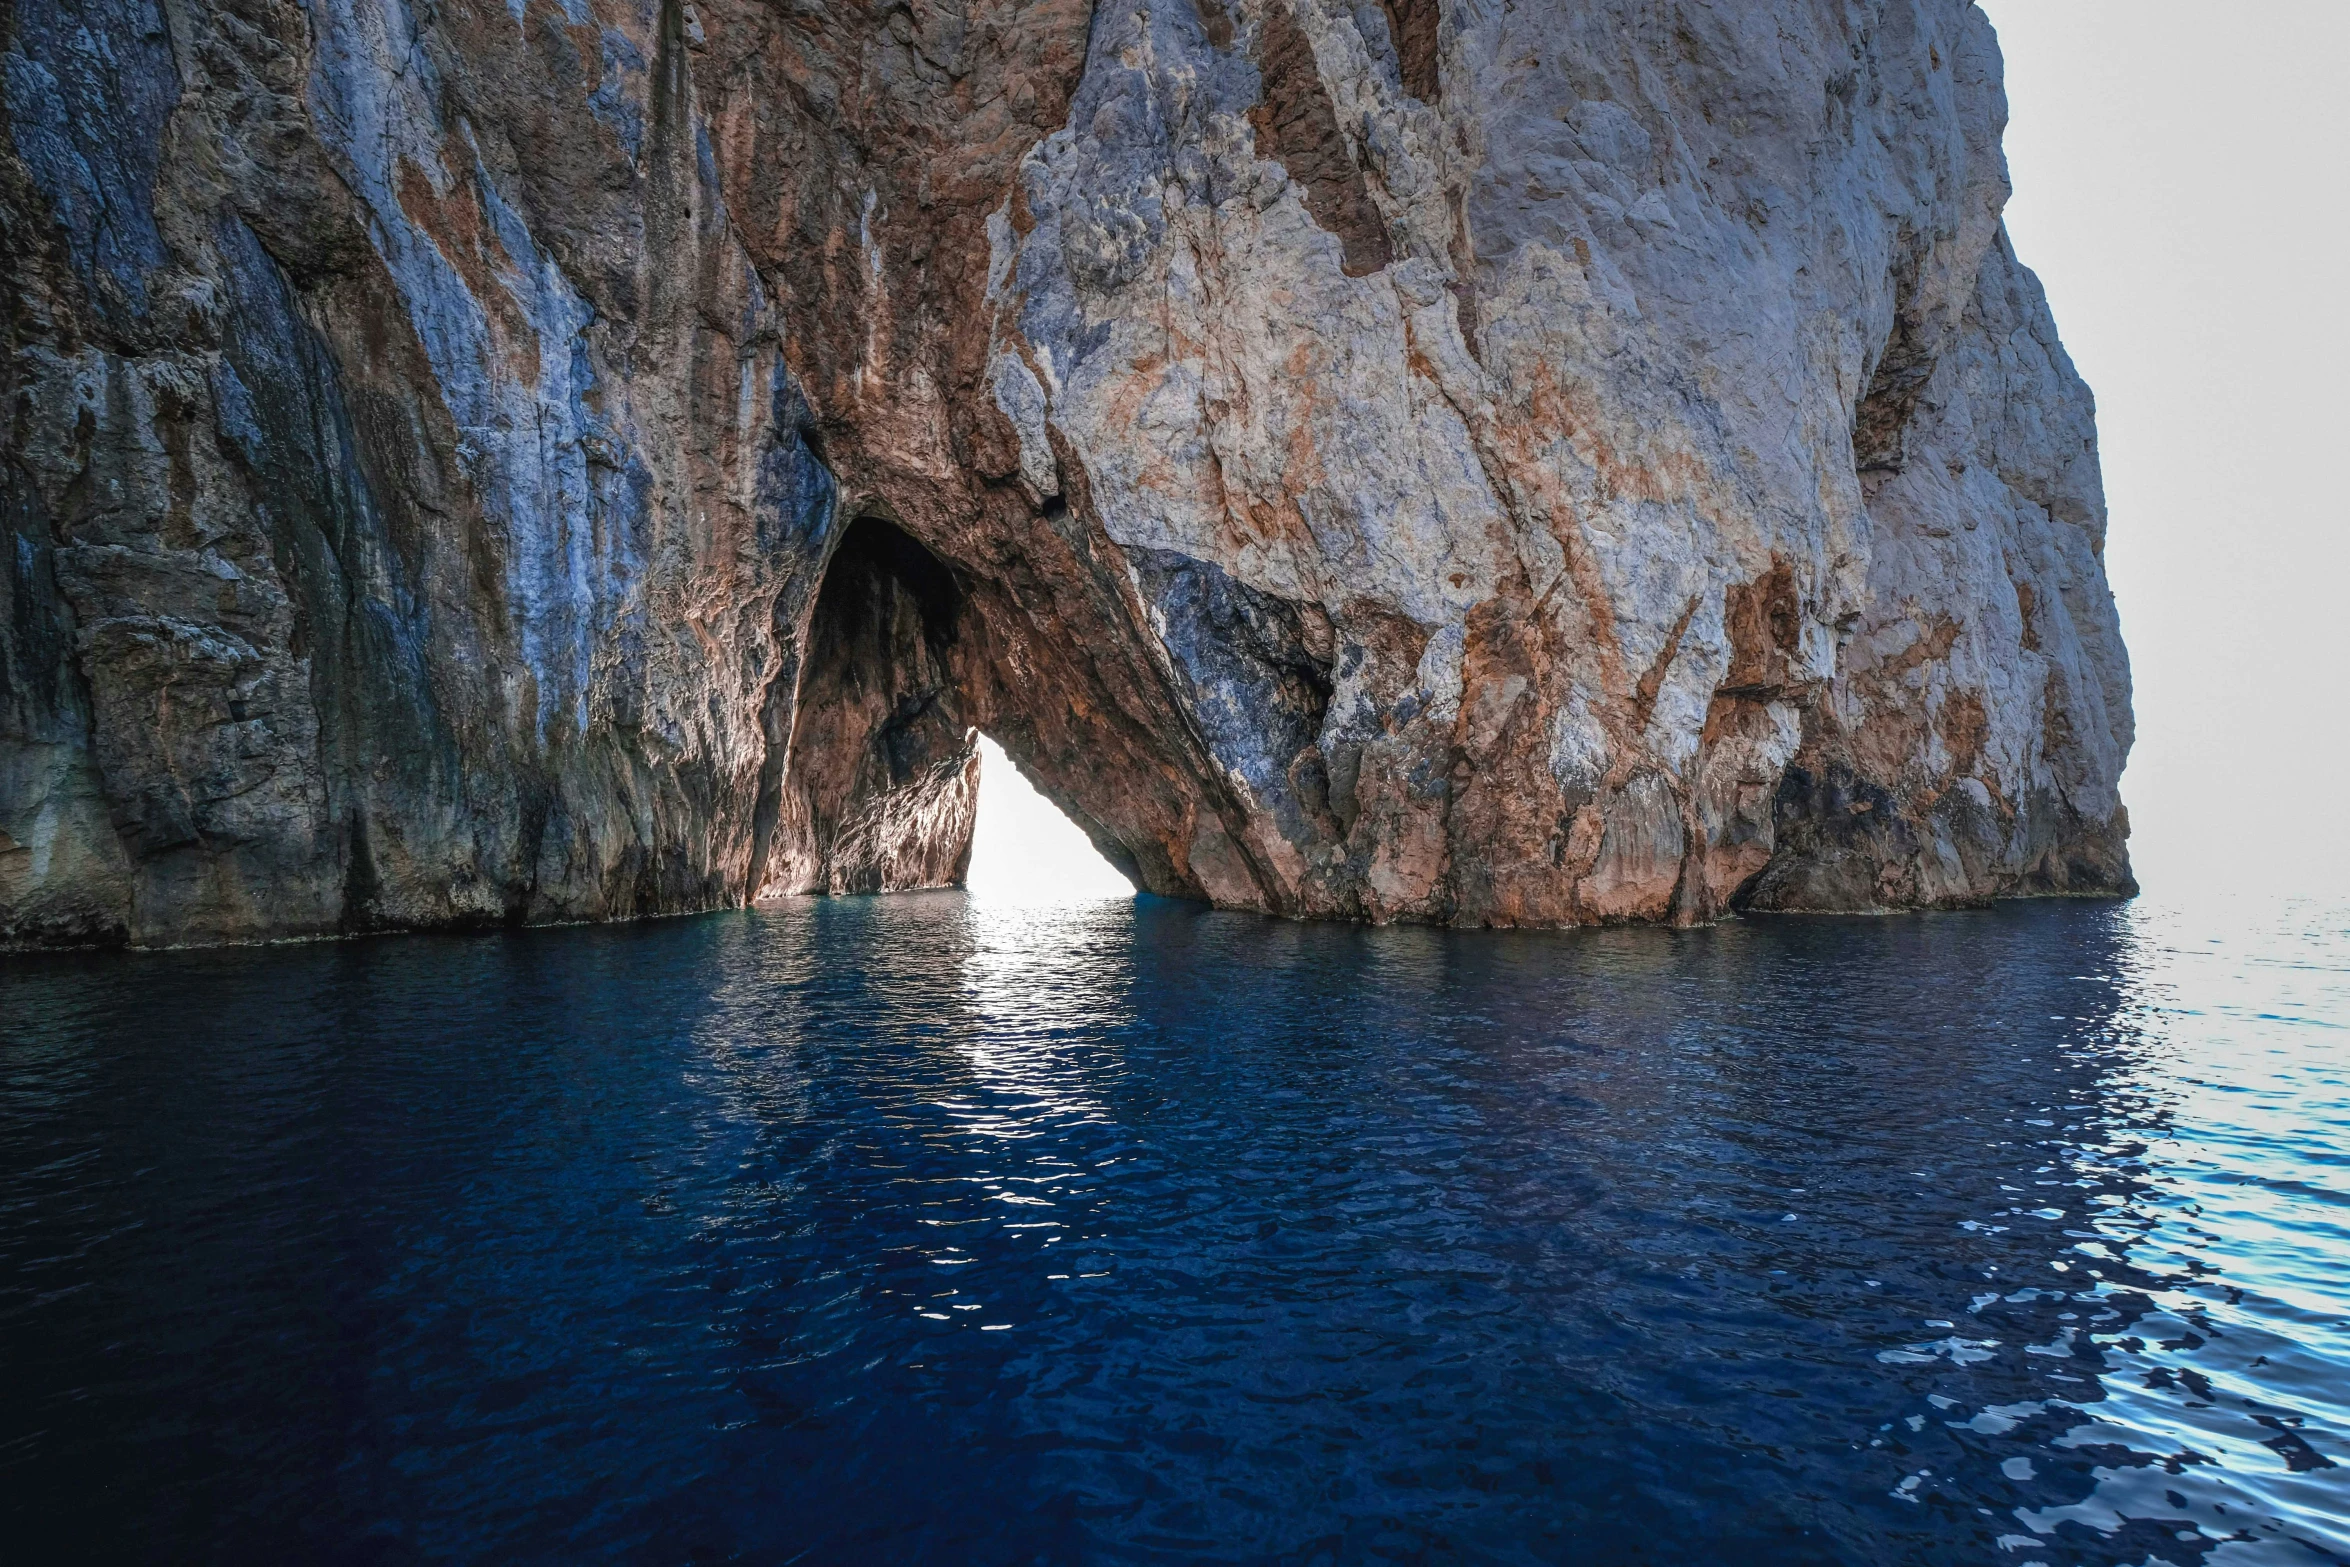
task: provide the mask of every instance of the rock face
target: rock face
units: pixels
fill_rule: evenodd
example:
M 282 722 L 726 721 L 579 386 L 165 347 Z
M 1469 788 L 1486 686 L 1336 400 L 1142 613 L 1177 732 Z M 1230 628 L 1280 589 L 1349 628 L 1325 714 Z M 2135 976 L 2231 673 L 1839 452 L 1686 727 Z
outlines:
M 1865 909 L 2130 890 L 2117 781 L 2131 738 L 2127 665 L 2100 559 L 2105 525 L 2090 401 L 2002 227 L 2004 105 L 1991 26 L 1960 0 L 1151 0 L 1121 8 L 1050 0 L 39 0 L 9 10 L 0 64 L 0 224 L 8 379 L 0 464 L 0 940 L 158 943 L 703 909 L 779 892 L 950 884 L 967 859 L 982 727 L 1146 889 L 1291 914 L 1503 924 L 1705 919 L 1728 909 Z

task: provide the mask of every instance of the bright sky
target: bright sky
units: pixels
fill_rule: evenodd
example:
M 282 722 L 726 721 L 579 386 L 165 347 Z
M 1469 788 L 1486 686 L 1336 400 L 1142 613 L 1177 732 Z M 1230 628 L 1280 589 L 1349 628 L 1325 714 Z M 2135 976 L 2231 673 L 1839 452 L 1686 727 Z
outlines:
M 2346 477 L 2330 467 L 2350 457 L 2350 97 L 2340 79 L 2350 48 L 2350 3 L 2312 0 L 1983 0 L 2004 45 L 2011 113 L 2007 144 L 2016 193 L 2007 214 L 2019 255 L 2043 277 L 2064 341 L 2096 394 L 2111 521 L 2107 560 L 2134 666 L 2139 740 L 2122 788 L 2134 823 L 2133 856 L 2149 894 L 2169 898 L 2228 888 L 2350 893 L 2350 748 L 2343 650 L 2350 558 Z
M 975 897 L 992 902 L 1024 903 L 1076 901 L 1090 898 L 1131 896 L 1135 889 L 1104 860 L 1078 828 L 1031 786 L 993 739 L 982 734 L 980 800 L 967 886 Z
M 2107 560 L 2135 670 L 2139 740 L 2124 785 L 2138 874 L 2152 896 L 2179 899 L 2224 889 L 2350 894 L 2350 682 L 2342 644 L 2350 627 L 2350 470 L 2350 363 L 2350 96 L 2338 79 L 2350 51 L 2350 0 L 1984 0 L 2005 48 L 2011 115 L 2007 144 L 2016 192 L 2007 214 L 2019 254 L 2045 282 L 2063 338 L 2096 394 L 2111 520 Z M 999 899 L 1123 894 L 1128 887 L 988 741 L 971 887 Z

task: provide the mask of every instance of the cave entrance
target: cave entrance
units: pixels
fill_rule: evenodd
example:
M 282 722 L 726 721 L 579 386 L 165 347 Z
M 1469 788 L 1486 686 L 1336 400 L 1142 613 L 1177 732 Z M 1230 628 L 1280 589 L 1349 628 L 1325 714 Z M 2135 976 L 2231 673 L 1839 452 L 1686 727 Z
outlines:
M 851 521 L 830 557 L 809 618 L 763 895 L 850 894 L 963 886 L 974 877 L 984 895 L 1034 902 L 1132 891 L 1063 810 L 1044 797 L 980 731 L 1003 692 L 970 594 L 952 569 L 897 524 L 870 514 Z

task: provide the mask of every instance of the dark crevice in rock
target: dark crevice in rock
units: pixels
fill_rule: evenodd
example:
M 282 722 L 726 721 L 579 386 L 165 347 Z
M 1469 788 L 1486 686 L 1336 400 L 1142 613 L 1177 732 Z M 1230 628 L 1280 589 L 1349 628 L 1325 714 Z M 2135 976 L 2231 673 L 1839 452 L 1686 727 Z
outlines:
M 375 928 L 380 922 L 381 881 L 370 846 L 366 813 L 355 807 L 349 814 L 347 825 L 347 849 L 343 893 L 343 916 L 346 929 L 357 931 Z
M 1783 560 L 1774 560 L 1771 570 L 1750 584 L 1734 584 L 1725 592 L 1725 627 L 1731 646 L 1731 663 L 1720 688 L 1721 693 L 1751 697 L 1777 695 L 1794 683 L 1794 663 L 1801 645 L 1802 607 L 1791 567 Z
M 1861 473 L 1898 471 L 1905 461 L 1905 433 L 1936 364 L 1936 346 L 1930 325 L 1916 313 L 1921 255 L 1912 235 L 1905 230 L 1897 241 L 1897 258 L 1892 277 L 1895 305 L 1893 328 L 1877 357 L 1868 388 L 1855 408 L 1852 437 L 1855 466 Z
M 1212 46 L 1220 50 L 1230 48 L 1235 32 L 1228 11 L 1222 0 L 1195 0 L 1205 36 Z
M 818 556 L 837 515 L 838 484 L 825 456 L 816 419 L 797 383 L 779 367 L 773 391 L 774 427 L 792 432 L 762 461 L 755 513 L 760 522 L 762 547 L 812 558 Z M 815 571 L 797 573 L 778 595 L 771 617 L 779 663 L 761 702 L 759 718 L 764 749 L 752 819 L 750 851 L 741 897 L 757 898 L 768 886 L 803 658 L 801 627 L 821 578 Z
M 1439 0 L 1380 0 L 1388 23 L 1390 38 L 1398 58 L 1401 81 L 1405 90 L 1426 104 L 1435 105 L 1440 97 L 1439 29 L 1441 12 Z
M 1318 224 L 1340 240 L 1343 271 L 1358 278 L 1379 271 L 1393 259 L 1392 242 L 1322 81 L 1310 43 L 1283 0 L 1265 6 L 1257 38 L 1257 56 L 1262 85 L 1262 101 L 1248 113 L 1262 154 L 1281 162 L 1302 190 L 1304 202 Z
M 854 893 L 958 885 L 967 869 L 976 804 L 979 757 L 952 670 L 965 598 L 948 567 L 894 523 L 867 515 L 849 524 L 828 563 L 810 620 L 783 783 L 771 893 Z
M 1884 906 L 1879 877 L 1886 866 L 1906 863 L 1919 849 L 1918 836 L 1891 792 L 1839 761 L 1814 769 L 1797 762 L 1785 770 L 1774 803 L 1776 853 L 1768 866 L 1732 897 L 1732 906 L 1743 911 L 1800 910 L 1830 912 L 1864 911 Z
M 0 616 L 0 714 L 11 730 L 46 743 L 87 743 L 87 703 L 78 690 L 70 653 L 74 639 L 70 611 L 58 592 L 55 579 L 55 543 L 51 524 L 34 486 L 20 479 L 13 466 L 0 470 L 0 545 L 6 552 L 0 584 L 7 589 Z

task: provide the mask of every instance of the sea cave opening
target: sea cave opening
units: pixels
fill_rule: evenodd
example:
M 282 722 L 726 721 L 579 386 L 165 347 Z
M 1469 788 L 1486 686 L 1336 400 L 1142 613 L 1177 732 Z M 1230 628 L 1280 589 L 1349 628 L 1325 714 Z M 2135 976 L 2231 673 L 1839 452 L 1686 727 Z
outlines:
M 984 731 L 977 737 L 981 759 L 978 802 L 966 885 L 974 895 L 991 902 L 1055 903 L 1131 896 L 1135 890 L 1132 881 L 1115 869 L 1071 818 L 1021 774 L 1009 755 Z
M 1017 691 L 990 658 L 979 599 L 966 579 L 894 521 L 867 514 L 851 521 L 829 558 L 804 637 L 773 851 L 763 895 L 865 893 L 965 886 L 989 900 L 1037 903 L 1131 895 L 1135 881 L 1114 868 L 1095 842 L 986 729 L 995 718 L 1013 742 L 1028 727 L 1018 712 L 1004 712 L 1006 691 Z

